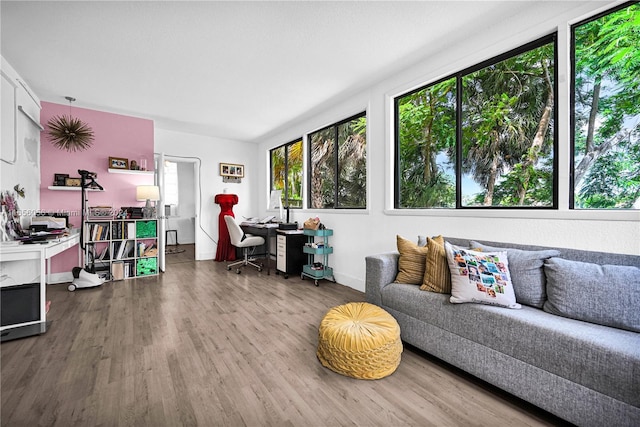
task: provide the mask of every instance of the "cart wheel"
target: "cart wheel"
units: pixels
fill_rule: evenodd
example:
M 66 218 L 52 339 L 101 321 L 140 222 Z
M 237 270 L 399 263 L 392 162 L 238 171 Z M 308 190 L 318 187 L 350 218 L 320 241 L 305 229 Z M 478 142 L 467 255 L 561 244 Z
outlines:
M 241 272 L 241 270 L 240 269 L 236 269 L 236 274 L 240 274 Z
M 317 279 L 314 281 L 316 287 L 319 286 L 319 283 Z
M 75 291 L 76 287 L 74 284 L 70 284 L 69 286 L 68 284 L 68 290 L 71 292 Z
M 302 272 L 300 278 L 301 276 L 301 280 L 304 280 L 305 277 L 303 273 Z

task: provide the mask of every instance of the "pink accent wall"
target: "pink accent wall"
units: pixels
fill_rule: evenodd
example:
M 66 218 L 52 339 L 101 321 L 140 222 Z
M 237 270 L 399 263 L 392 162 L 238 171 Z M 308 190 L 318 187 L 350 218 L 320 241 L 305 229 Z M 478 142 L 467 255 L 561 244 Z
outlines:
M 41 165 L 40 210 L 44 212 L 70 211 L 69 222 L 76 228 L 80 227 L 81 191 L 57 191 L 48 189 L 53 183 L 55 173 L 67 174 L 71 177 L 79 177 L 78 169 L 97 172 L 97 182 L 104 187 L 105 192 L 87 192 L 88 198 L 87 206 L 110 206 L 116 209 L 125 206 L 143 206 L 145 202 L 137 202 L 136 197 L 136 185 L 153 184 L 153 176 L 108 173 L 108 160 L 110 156 L 135 160 L 139 163 L 141 158 L 146 158 L 148 171 L 154 169 L 154 125 L 152 120 L 144 119 L 80 108 L 71 106 L 71 115 L 88 124 L 94 132 L 94 141 L 91 147 L 84 151 L 72 152 L 61 150 L 52 145 L 46 132 L 47 128 L 41 134 Z M 74 267 L 78 265 L 78 255 L 76 251 L 70 250 L 52 258 L 51 273 L 69 272 Z M 69 105 L 42 102 L 41 123 L 45 124 L 54 116 L 70 114 Z

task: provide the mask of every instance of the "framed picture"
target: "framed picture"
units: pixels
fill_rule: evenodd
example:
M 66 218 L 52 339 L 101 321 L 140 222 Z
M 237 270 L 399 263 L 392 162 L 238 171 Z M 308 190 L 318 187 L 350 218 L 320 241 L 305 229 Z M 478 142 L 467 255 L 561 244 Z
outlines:
M 65 180 L 65 186 L 76 187 L 80 187 L 81 185 L 81 178 L 74 178 L 66 177 Z
M 224 163 L 220 163 L 220 175 L 224 177 L 233 177 L 240 178 L 244 177 L 244 165 Z
M 129 163 L 128 159 L 122 158 L 113 157 L 109 157 L 109 165 L 108 167 L 112 169 L 129 169 Z
M 65 186 L 66 184 L 66 178 L 70 177 L 69 176 L 69 174 L 54 174 L 54 181 L 53 185 L 56 186 Z

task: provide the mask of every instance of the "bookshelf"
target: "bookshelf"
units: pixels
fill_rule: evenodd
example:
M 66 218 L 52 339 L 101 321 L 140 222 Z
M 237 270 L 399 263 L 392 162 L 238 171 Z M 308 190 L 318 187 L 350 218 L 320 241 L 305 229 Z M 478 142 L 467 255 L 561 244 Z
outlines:
M 92 267 L 96 273 L 107 280 L 121 280 L 146 276 L 153 276 L 158 274 L 158 250 L 157 219 L 98 219 L 85 221 L 84 229 L 85 251 L 85 263 L 88 268 Z

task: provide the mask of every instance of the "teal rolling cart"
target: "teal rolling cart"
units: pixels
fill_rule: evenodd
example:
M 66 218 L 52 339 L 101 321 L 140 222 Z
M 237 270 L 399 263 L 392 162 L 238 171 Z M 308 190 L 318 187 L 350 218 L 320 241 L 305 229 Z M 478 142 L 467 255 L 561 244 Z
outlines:
M 333 248 L 329 242 L 329 237 L 333 235 L 333 230 L 329 229 L 313 230 L 305 229 L 304 234 L 307 238 L 307 242 L 303 248 L 303 252 L 307 255 L 307 263 L 303 267 L 301 275 L 302 280 L 306 277 L 313 279 L 316 286 L 318 286 L 321 279 L 326 279 L 335 282 L 332 268 L 328 266 L 329 256 L 333 252 Z M 316 242 L 316 238 L 322 239 Z M 321 261 L 316 261 L 316 259 L 321 259 Z

